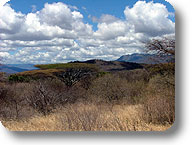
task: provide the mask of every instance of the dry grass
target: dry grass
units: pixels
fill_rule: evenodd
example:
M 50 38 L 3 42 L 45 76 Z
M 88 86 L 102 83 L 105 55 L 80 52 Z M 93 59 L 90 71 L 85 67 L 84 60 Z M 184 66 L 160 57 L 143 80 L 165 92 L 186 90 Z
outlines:
M 118 105 L 109 107 L 108 105 L 101 105 L 87 104 L 77 103 L 79 104 L 68 105 L 64 108 L 58 108 L 53 114 L 46 116 L 37 116 L 27 120 L 11 121 L 2 121 L 3 125 L 8 129 L 12 131 L 164 131 L 171 127 L 171 125 L 158 125 L 148 124 L 142 119 L 140 113 L 143 106 L 137 105 Z

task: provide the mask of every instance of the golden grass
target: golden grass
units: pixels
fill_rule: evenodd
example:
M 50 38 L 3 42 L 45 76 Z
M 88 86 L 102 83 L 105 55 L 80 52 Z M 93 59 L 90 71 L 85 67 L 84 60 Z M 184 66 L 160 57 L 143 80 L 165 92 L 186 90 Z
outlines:
M 13 131 L 164 131 L 171 127 L 171 125 L 159 125 L 149 124 L 145 123 L 141 117 L 140 113 L 141 107 L 140 105 L 119 105 L 113 106 L 103 105 L 85 104 L 77 103 L 79 104 L 68 105 L 63 108 L 58 108 L 53 114 L 46 116 L 37 116 L 27 120 L 13 121 L 2 121 L 2 123 L 8 130 Z

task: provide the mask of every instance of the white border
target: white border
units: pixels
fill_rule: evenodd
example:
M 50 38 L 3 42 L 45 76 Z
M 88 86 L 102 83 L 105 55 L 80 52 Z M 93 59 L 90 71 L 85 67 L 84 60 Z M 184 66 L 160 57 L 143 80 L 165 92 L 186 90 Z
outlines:
M 193 19 L 192 15 L 193 11 L 193 1 L 189 0 L 168 0 L 174 7 L 176 11 L 176 39 L 177 43 L 176 62 L 176 82 L 177 86 L 176 87 L 177 103 L 176 122 L 173 127 L 169 130 L 165 132 L 160 133 L 152 132 L 138 132 L 112 133 L 104 133 L 100 132 L 94 133 L 93 132 L 89 133 L 47 133 L 49 132 L 41 133 L 30 133 L 22 132 L 24 133 L 11 132 L 7 131 L 0 123 L 0 144 L 5 145 L 3 144 L 10 145 L 8 144 L 20 145 L 25 144 L 36 145 L 40 145 L 44 144 L 48 145 L 55 144 L 64 144 L 64 143 L 89 145 L 96 144 L 109 144 L 113 145 L 128 143 L 155 145 L 178 144 L 182 144 L 184 143 L 189 144 L 192 142 L 193 120 L 193 96 L 191 96 L 193 89 L 192 83 L 193 81 L 193 70 L 191 69 L 193 65 L 193 37 L 191 37 L 193 24 Z

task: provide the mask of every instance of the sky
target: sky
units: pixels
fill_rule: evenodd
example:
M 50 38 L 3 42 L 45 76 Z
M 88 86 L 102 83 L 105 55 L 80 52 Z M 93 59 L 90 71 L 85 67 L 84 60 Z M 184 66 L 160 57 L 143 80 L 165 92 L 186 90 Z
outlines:
M 2 63 L 16 64 L 21 63 L 43 64 L 48 63 L 60 63 L 79 60 L 82 61 L 92 59 L 114 60 L 119 58 L 120 56 L 135 53 L 144 53 L 144 42 L 152 39 L 164 37 L 175 37 L 175 10 L 169 3 L 163 0 L 147 0 L 143 1 L 131 0 L 40 0 L 0 0 L 0 55 Z

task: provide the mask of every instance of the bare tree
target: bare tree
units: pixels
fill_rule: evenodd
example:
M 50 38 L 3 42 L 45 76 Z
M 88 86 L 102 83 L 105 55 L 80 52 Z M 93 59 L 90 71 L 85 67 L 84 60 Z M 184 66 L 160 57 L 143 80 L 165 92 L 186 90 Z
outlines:
M 153 39 L 146 43 L 146 48 L 147 52 L 151 52 L 152 53 L 157 54 L 157 61 L 160 61 L 162 57 L 163 58 L 165 59 L 166 58 L 162 56 L 171 57 L 168 61 L 173 63 L 161 64 L 160 64 L 154 67 L 154 70 L 158 71 L 163 77 L 167 78 L 165 82 L 167 83 L 165 84 L 171 85 L 175 87 L 175 40 L 174 38 L 164 37 L 161 39 Z
M 61 92 L 61 91 L 57 86 L 58 81 L 57 83 L 55 80 L 51 80 L 47 79 L 49 80 L 38 80 L 38 81 L 33 83 L 32 85 L 33 89 L 32 92 L 27 94 L 26 97 L 27 100 L 30 106 L 36 110 L 40 113 L 44 114 L 42 115 L 47 115 L 53 111 L 57 106 L 62 104 L 69 100 L 67 96 L 65 96 L 65 92 Z M 61 86 L 59 87 L 63 88 L 62 84 L 60 82 Z
M 92 74 L 92 70 L 91 70 L 87 68 L 71 68 L 67 69 L 64 73 L 58 74 L 55 75 L 58 76 L 61 81 L 65 83 L 68 88 L 69 86 L 69 88 L 73 86 L 82 79 L 86 77 L 91 75 Z
M 145 42 L 145 48 L 147 49 L 145 49 L 147 53 L 151 53 L 156 55 L 150 58 L 150 59 L 159 64 L 165 62 L 173 62 L 174 64 L 175 60 L 175 38 L 171 37 L 162 37 L 164 38 L 153 39 L 147 42 Z
M 170 55 L 175 56 L 175 39 L 171 38 L 163 37 L 165 38 L 159 39 L 153 39 L 146 43 L 146 48 L 148 52 L 153 52 L 159 55 Z

